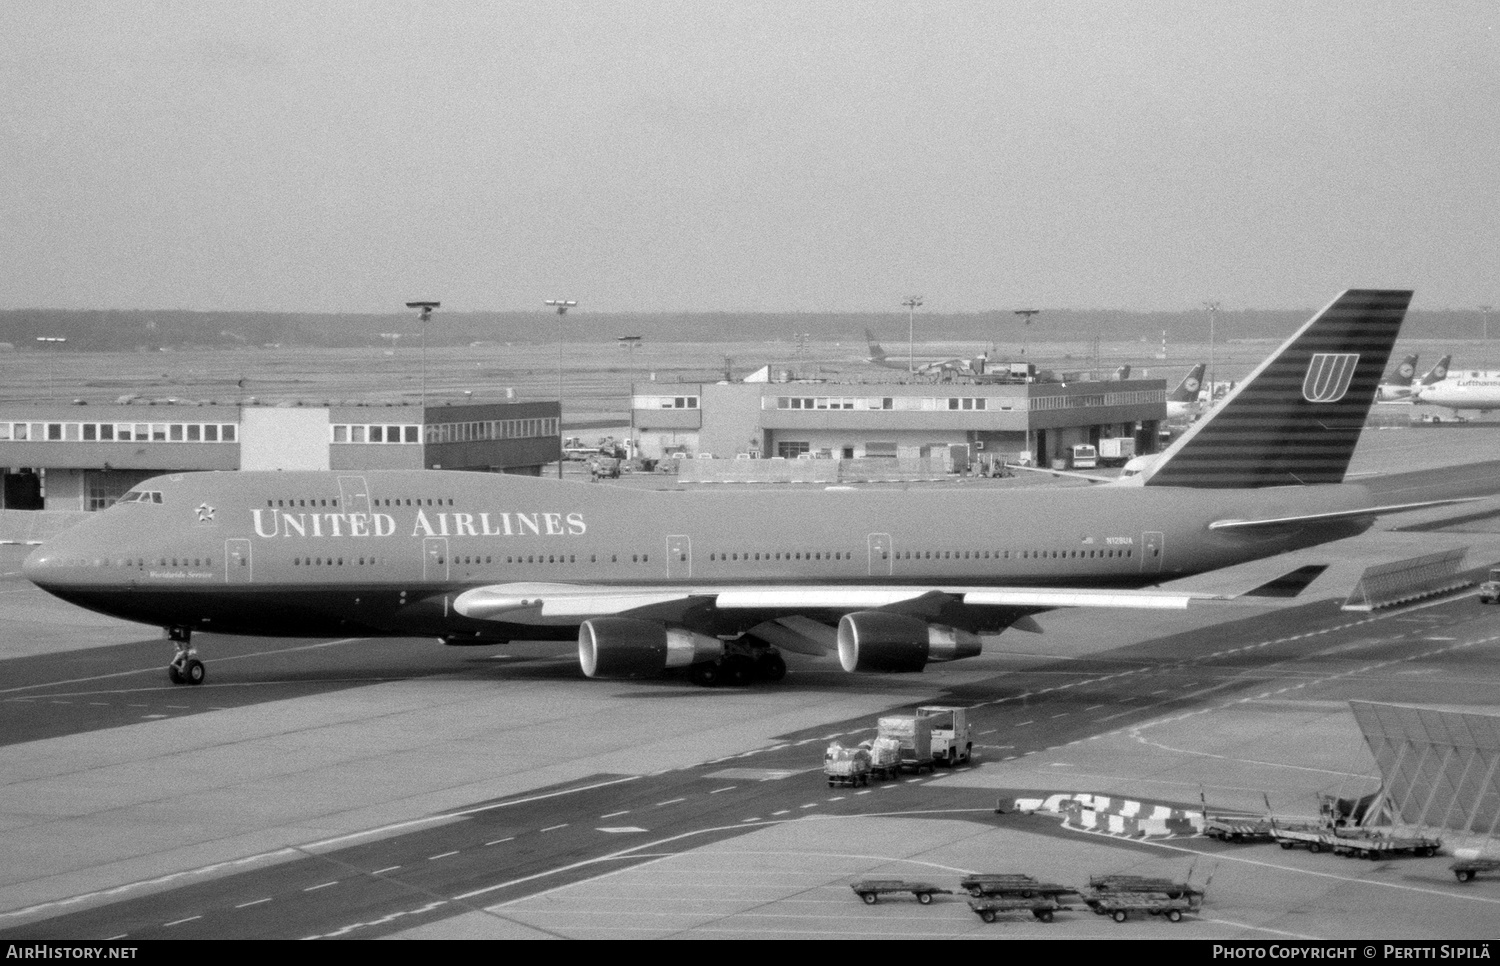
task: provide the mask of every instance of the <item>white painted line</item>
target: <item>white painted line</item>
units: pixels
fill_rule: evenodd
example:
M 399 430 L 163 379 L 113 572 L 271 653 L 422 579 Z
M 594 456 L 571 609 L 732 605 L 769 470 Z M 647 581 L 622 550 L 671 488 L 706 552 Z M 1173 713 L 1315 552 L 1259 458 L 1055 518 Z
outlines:
M 502 839 L 494 840 L 484 843 L 486 846 L 498 844 L 514 840 L 514 836 L 510 836 Z
M 370 875 L 379 875 L 394 871 L 402 867 L 399 865 L 395 865 L 371 872 Z
M 315 891 L 339 884 L 337 879 L 332 881 L 327 882 L 311 887 L 307 887 L 301 891 L 308 892 Z
M 237 905 L 233 908 L 240 909 L 267 903 L 273 900 L 269 897 L 268 897 Z
M 737 786 L 729 786 L 717 789 L 715 789 L 708 794 L 717 794 L 731 790 L 737 788 Z
M 601 816 L 601 819 L 607 819 L 628 814 L 630 810 L 622 810 Z
M 431 856 L 428 857 L 428 861 L 438 860 L 458 854 L 458 850 L 453 850 L 451 851 Z
M 552 826 L 538 830 L 542 833 L 548 832 L 567 827 L 568 823 L 564 823 Z
M 200 914 L 194 916 L 169 922 L 163 924 L 164 927 L 170 927 L 203 918 Z
M 654 807 L 662 807 L 668 805 L 680 803 L 686 800 L 686 798 L 680 798 L 660 802 Z

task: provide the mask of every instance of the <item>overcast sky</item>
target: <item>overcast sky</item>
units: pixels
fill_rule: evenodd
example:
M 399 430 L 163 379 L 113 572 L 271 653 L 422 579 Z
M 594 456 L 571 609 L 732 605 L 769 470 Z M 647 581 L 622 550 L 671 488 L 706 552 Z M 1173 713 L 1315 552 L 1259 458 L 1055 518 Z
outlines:
M 543 298 L 572 297 L 589 311 L 727 310 L 899 311 L 903 296 L 922 293 L 933 311 L 1020 307 L 1181 309 L 1219 298 L 1226 308 L 1317 308 L 1346 286 L 1414 286 L 1422 309 L 1500 304 L 1500 4 L 1491 0 L 1230 2 L 671 2 L 200 2 L 4 0 L 0 19 L 0 308 L 181 308 L 211 310 L 387 311 L 424 297 L 458 310 L 538 308 Z

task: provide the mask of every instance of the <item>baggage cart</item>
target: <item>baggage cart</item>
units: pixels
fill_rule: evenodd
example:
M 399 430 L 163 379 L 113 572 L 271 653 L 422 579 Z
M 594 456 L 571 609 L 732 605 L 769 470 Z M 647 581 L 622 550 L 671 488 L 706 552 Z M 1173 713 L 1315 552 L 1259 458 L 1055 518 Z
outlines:
M 869 752 L 862 748 L 847 748 L 836 742 L 829 745 L 825 753 L 824 773 L 829 787 L 840 785 L 851 787 L 868 784 L 871 770 Z
M 1464 883 L 1471 881 L 1478 874 L 1483 873 L 1500 872 L 1500 857 L 1474 857 L 1457 859 L 1450 868 L 1459 882 Z
M 969 874 L 960 881 L 960 887 L 974 897 L 979 898 L 989 896 L 1029 898 L 1040 897 L 1055 899 L 1062 895 L 1077 894 L 1078 890 L 1070 886 L 1044 882 L 1024 874 L 989 874 Z
M 868 905 L 874 905 L 881 896 L 897 893 L 911 893 L 920 904 L 926 905 L 932 903 L 932 897 L 937 894 L 951 895 L 953 891 L 940 888 L 933 884 L 923 881 L 913 881 L 894 879 L 873 879 L 857 881 L 851 884 L 851 889 Z
M 1197 913 L 1202 909 L 1203 893 L 1197 890 L 1173 897 L 1159 892 L 1117 891 L 1093 891 L 1084 896 L 1084 901 L 1097 915 L 1107 915 L 1119 923 L 1126 922 L 1131 913 L 1146 913 L 1153 916 L 1162 916 L 1174 923 L 1180 921 L 1184 913 Z
M 1109 874 L 1090 878 L 1090 888 L 1097 894 L 1121 895 L 1134 894 L 1160 895 L 1170 899 L 1194 898 L 1201 900 L 1205 891 L 1195 887 L 1188 882 L 1177 882 L 1167 878 L 1122 874 Z
M 1070 907 L 1058 903 L 1055 899 L 1042 897 L 1027 898 L 986 896 L 982 898 L 968 900 L 969 907 L 986 923 L 994 922 L 999 914 L 1030 912 L 1034 918 L 1045 923 L 1052 922 L 1056 911 L 1068 910 Z
M 1224 816 L 1205 817 L 1203 832 L 1205 836 L 1232 843 L 1271 842 L 1274 838 L 1270 821 L 1245 818 L 1236 818 Z
M 1341 856 L 1363 858 L 1376 861 L 1395 855 L 1417 855 L 1429 857 L 1436 855 L 1442 845 L 1442 839 L 1418 834 L 1400 834 L 1388 829 L 1357 829 L 1353 830 L 1341 830 L 1335 835 L 1333 849 L 1334 853 Z
M 875 777 L 883 779 L 892 779 L 900 776 L 900 742 L 892 737 L 878 737 L 871 741 L 862 742 L 860 747 L 868 751 L 870 758 L 870 772 Z

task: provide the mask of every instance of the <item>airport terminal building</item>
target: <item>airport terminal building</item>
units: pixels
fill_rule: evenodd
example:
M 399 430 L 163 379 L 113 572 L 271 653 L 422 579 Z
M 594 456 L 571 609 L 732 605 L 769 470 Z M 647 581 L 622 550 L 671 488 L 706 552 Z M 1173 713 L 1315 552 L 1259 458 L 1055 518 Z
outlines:
M 653 458 L 916 459 L 964 445 L 973 460 L 1011 460 L 1025 453 L 1039 466 L 1064 457 L 1071 445 L 1132 436 L 1140 453 L 1152 452 L 1159 427 L 1166 422 L 1166 386 L 1163 380 L 1139 379 L 1103 382 L 914 383 L 888 384 L 813 382 L 753 383 L 635 384 L 631 405 L 632 430 L 642 455 Z
M 55 405 L 9 404 L 0 406 L 0 509 L 96 510 L 106 508 L 139 481 L 162 473 L 208 470 L 304 470 L 457 469 L 534 475 L 560 457 L 560 405 L 555 401 L 413 405 L 281 405 L 152 403 Z

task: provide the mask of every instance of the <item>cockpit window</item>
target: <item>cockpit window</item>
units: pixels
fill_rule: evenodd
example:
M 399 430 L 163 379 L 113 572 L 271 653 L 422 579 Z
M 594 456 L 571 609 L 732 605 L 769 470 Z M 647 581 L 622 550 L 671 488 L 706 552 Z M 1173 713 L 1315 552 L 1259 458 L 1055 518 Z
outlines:
M 118 499 L 117 504 L 134 503 L 146 503 L 163 504 L 163 494 L 159 491 L 149 491 L 131 490 Z

